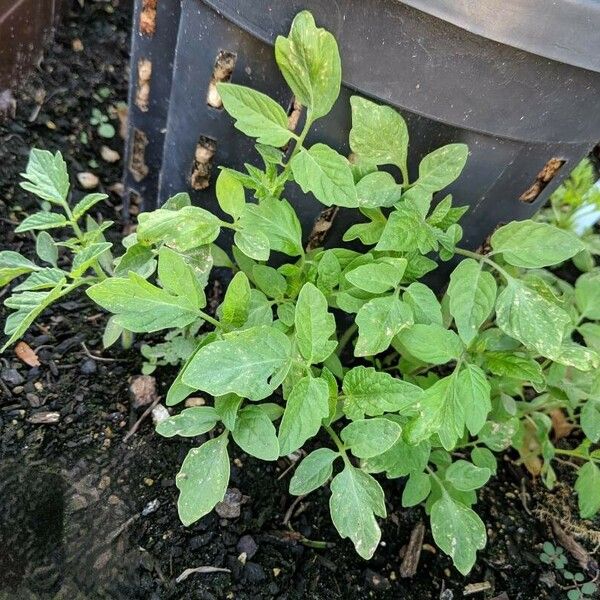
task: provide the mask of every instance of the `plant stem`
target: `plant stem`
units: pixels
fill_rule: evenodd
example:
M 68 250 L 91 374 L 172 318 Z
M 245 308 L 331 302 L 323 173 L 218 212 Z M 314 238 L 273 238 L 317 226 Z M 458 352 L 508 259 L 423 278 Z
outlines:
M 338 341 L 338 346 L 336 350 L 336 355 L 340 356 L 344 349 L 355 334 L 358 328 L 359 327 L 354 323 L 348 327 L 342 336 L 339 342 Z
M 588 455 L 584 455 L 579 452 L 575 450 L 567 450 L 563 449 L 555 448 L 555 453 L 580 459 L 586 461 L 590 461 L 595 462 L 600 464 L 600 458 L 595 458 Z
M 199 313 L 202 319 L 211 324 L 215 327 L 220 329 L 224 328 L 223 324 L 209 315 L 203 311 L 199 309 Z
M 68 220 L 78 240 L 83 241 L 83 232 L 74 218 L 73 214 L 67 202 L 64 202 L 62 205 Z M 94 271 L 100 281 L 102 281 L 107 278 L 106 274 L 104 272 L 101 268 L 99 264 L 97 258 L 91 265 L 92 270 Z
M 461 248 L 455 247 L 454 251 L 456 254 L 475 259 L 485 263 L 497 271 L 508 281 L 512 278 L 505 270 L 496 263 L 487 257 L 483 255 Z
M 337 448 L 343 460 L 346 465 L 351 466 L 349 459 L 346 452 L 346 448 L 341 440 L 335 431 L 331 426 L 324 426 L 324 428 L 330 436 Z

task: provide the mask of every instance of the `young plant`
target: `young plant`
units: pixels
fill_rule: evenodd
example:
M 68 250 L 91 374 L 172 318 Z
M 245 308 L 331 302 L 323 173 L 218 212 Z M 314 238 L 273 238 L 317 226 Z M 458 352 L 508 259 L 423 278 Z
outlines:
M 594 231 L 594 227 L 600 220 L 600 188 L 597 184 L 598 174 L 591 160 L 586 157 L 575 167 L 569 176 L 550 197 L 549 206 L 541 210 L 537 218 L 541 221 L 553 224 L 558 227 L 572 231 L 580 236 L 586 248 L 572 259 L 574 263 L 580 271 L 591 271 L 595 266 L 595 256 L 600 256 L 600 235 Z
M 566 596 L 567 600 L 585 600 L 594 596 L 597 590 L 597 585 L 592 581 L 585 582 L 585 577 L 583 573 L 579 572 L 573 573 L 567 569 L 568 562 L 562 547 L 558 546 L 555 547 L 552 543 L 547 541 L 543 545 L 543 551 L 540 555 L 540 560 L 544 563 L 553 567 L 557 574 L 560 574 L 567 584 L 570 584 Z
M 140 215 L 137 231 L 123 241 L 127 251 L 86 290 L 90 298 L 113 314 L 104 337 L 108 343 L 123 330 L 138 333 L 168 330 L 171 341 L 182 334 L 194 347 L 167 393 L 166 404 L 173 407 L 198 390 L 215 398 L 211 405 L 187 408 L 156 426 L 159 435 L 193 437 L 208 434 L 208 440 L 190 450 L 177 477 L 179 515 L 185 526 L 196 522 L 223 500 L 229 481 L 229 444 L 257 458 L 271 462 L 309 445 L 313 449 L 297 466 L 289 484 L 291 494 L 303 495 L 329 484 L 331 520 L 342 537 L 350 538 L 361 557 L 371 558 L 382 536 L 377 518 L 386 517 L 385 493 L 374 475 L 404 479 L 402 506 L 425 505 L 435 542 L 466 575 L 486 542 L 486 527 L 474 509 L 478 491 L 497 470 L 495 453 L 514 447 L 527 467 L 543 476 L 548 486 L 554 483 L 553 461 L 565 455 L 578 470 L 577 489 L 582 516 L 590 517 L 600 509 L 600 453 L 592 447 L 600 440 L 600 385 L 595 370 L 599 365 L 600 271 L 584 274 L 573 288 L 544 269 L 580 254 L 585 245 L 572 232 L 534 221 L 512 222 L 494 232 L 486 256 L 458 247 L 463 232 L 458 222 L 467 208 L 453 206 L 449 194 L 434 205 L 431 199 L 459 176 L 469 155 L 465 144 L 448 144 L 422 158 L 415 178 L 407 168 L 409 135 L 405 121 L 394 109 L 352 96 L 351 161 L 323 143 L 305 144 L 311 126 L 330 111 L 340 92 L 341 65 L 334 36 L 316 26 L 310 13 L 300 12 L 294 20 L 289 36 L 276 41 L 275 58 L 296 100 L 305 107 L 305 124 L 300 132 L 288 130 L 286 111 L 266 94 L 232 83 L 219 83 L 218 91 L 237 128 L 254 139 L 264 167 L 247 164 L 245 173 L 222 167 L 215 186 L 221 216 L 191 205 L 187 194 L 177 194 L 158 210 Z M 358 210 L 365 218 L 345 231 L 344 240 L 355 246 L 305 250 L 300 222 L 284 193 L 295 184 L 324 204 Z M 215 315 L 207 313 L 204 288 L 213 265 L 231 267 L 235 274 Z M 556 447 L 549 438 L 555 410 L 586 435 L 575 449 Z M 420 279 L 438 266 L 435 257 L 445 261 L 460 257 L 442 301 Z M 233 262 L 215 243 L 223 228 L 234 231 Z M 266 264 L 276 252 L 281 267 Z

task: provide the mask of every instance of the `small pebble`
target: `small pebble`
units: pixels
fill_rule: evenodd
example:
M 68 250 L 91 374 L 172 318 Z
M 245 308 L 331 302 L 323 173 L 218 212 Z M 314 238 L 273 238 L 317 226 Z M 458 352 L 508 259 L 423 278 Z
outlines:
M 158 404 L 153 408 L 151 413 L 153 422 L 156 425 L 161 422 L 164 421 L 170 417 L 170 413 L 166 407 L 160 404 Z
M 27 393 L 26 398 L 29 404 L 32 408 L 38 408 L 43 405 L 43 402 L 37 394 L 31 393 Z
M 100 150 L 100 153 L 103 160 L 109 163 L 113 163 L 117 162 L 120 158 L 120 154 L 116 151 L 105 145 L 103 145 Z
M 43 411 L 32 414 L 27 420 L 33 424 L 52 424 L 60 422 L 60 413 L 51 411 Z
M 146 504 L 146 505 L 142 511 L 142 516 L 147 516 L 157 511 L 160 505 L 160 501 L 158 499 L 154 499 Z
M 241 505 L 243 500 L 243 496 L 239 489 L 235 488 L 228 488 L 223 501 L 219 502 L 215 507 L 215 511 L 219 517 L 226 519 L 231 519 L 239 517 L 241 513 Z
M 99 186 L 99 178 L 94 174 L 90 172 L 82 172 L 77 174 L 77 179 L 80 185 L 84 189 L 93 189 Z
M 132 378 L 129 390 L 132 401 L 133 407 L 137 409 L 153 403 L 157 399 L 156 385 L 156 381 L 154 377 L 149 375 L 140 375 Z
M 88 358 L 82 362 L 80 368 L 80 372 L 84 375 L 90 375 L 94 374 L 97 370 L 97 364 L 95 360 Z
M 3 381 L 12 386 L 17 386 L 23 383 L 24 379 L 17 369 L 11 368 L 4 368 L 0 373 L 0 377 Z
M 245 553 L 247 559 L 252 559 L 258 550 L 258 546 L 254 539 L 249 535 L 245 535 L 240 538 L 237 544 L 237 551 L 241 553 Z
M 185 404 L 184 402 L 186 408 L 191 407 L 204 406 L 206 403 L 205 399 L 201 397 L 191 397 L 187 399 L 186 398 Z
M 391 585 L 388 579 L 380 574 L 375 572 L 370 569 L 366 569 L 364 574 L 367 585 L 372 589 L 378 591 L 384 591 L 389 589 Z

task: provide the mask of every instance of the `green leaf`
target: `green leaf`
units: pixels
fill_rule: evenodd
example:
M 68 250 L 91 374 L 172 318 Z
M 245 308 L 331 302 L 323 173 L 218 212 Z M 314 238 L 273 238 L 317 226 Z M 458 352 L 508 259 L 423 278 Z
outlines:
M 219 396 L 231 393 L 253 400 L 260 400 L 269 396 L 281 384 L 290 366 L 291 345 L 287 336 L 273 327 L 259 326 L 240 331 L 236 331 L 223 335 L 223 339 L 208 344 L 200 349 L 192 359 L 182 377 L 183 382 L 191 387 L 204 391 L 214 396 Z
M 213 407 L 204 406 L 186 408 L 180 413 L 165 420 L 160 422 L 156 426 L 156 432 L 161 436 L 170 438 L 176 436 L 189 437 L 193 437 L 204 434 L 213 429 L 219 420 L 219 416 Z
M 486 468 L 491 472 L 491 474 L 495 475 L 497 471 L 497 461 L 493 453 L 489 449 L 485 448 L 475 447 L 471 452 L 471 460 L 477 467 Z
M 187 206 L 191 206 L 191 200 L 189 194 L 186 192 L 180 192 L 169 198 L 165 201 L 161 208 L 168 210 L 172 210 L 176 211 L 182 208 Z
M 298 101 L 309 109 L 311 116 L 316 119 L 326 115 L 331 109 L 339 94 L 341 82 L 341 62 L 336 41 L 331 33 L 322 28 L 317 28 L 313 17 L 309 11 L 302 11 L 294 18 L 288 38 L 278 36 L 275 43 L 275 59 L 285 79 Z
M 406 123 L 400 114 L 391 107 L 377 104 L 359 96 L 352 96 L 350 100 L 352 111 L 352 127 L 349 138 L 351 150 L 361 157 L 377 165 L 393 164 L 404 170 L 406 163 L 409 136 Z
M 60 296 L 66 281 L 63 277 L 55 287 L 47 291 L 27 291 L 10 296 L 4 303 L 6 307 L 17 310 L 11 313 L 5 321 L 4 332 L 10 337 L 1 348 L 0 352 L 4 352 L 11 344 L 22 336 L 28 328 L 42 312 L 46 308 Z
M 330 291 L 338 285 L 341 277 L 341 266 L 339 261 L 335 254 L 332 250 L 326 250 L 318 264 L 317 269 L 317 287 L 324 291 Z
M 234 276 L 229 285 L 223 301 L 220 307 L 220 319 L 223 324 L 238 328 L 242 326 L 248 318 L 249 314 L 251 295 L 250 285 L 247 276 L 241 271 Z
M 226 428 L 232 431 L 235 429 L 238 411 L 242 403 L 242 398 L 234 394 L 226 394 L 226 395 L 215 398 L 214 405 L 215 409 Z
M 58 258 L 58 248 L 52 237 L 45 231 L 41 231 L 37 236 L 36 241 L 36 253 L 40 259 L 56 267 Z
M 499 452 L 509 447 L 514 436 L 518 429 L 519 422 L 515 417 L 503 422 L 493 421 L 487 421 L 479 433 L 477 440 L 484 444 L 494 451 Z
M 328 338 L 335 333 L 336 326 L 334 316 L 327 311 L 328 303 L 322 292 L 308 281 L 301 289 L 296 305 L 295 318 L 296 343 L 301 354 L 309 363 L 314 364 L 322 362 L 335 350 L 337 342 Z
M 453 143 L 438 148 L 424 157 L 421 161 L 419 167 L 419 177 L 415 184 L 420 190 L 431 193 L 441 190 L 458 178 L 466 163 L 468 155 L 468 148 L 466 144 L 458 143 Z
M 381 531 L 374 516 L 386 517 L 384 493 L 379 484 L 374 478 L 347 463 L 344 470 L 335 476 L 331 483 L 330 512 L 333 523 L 342 538 L 350 538 L 354 545 L 357 553 L 364 559 L 371 559 L 379 543 L 381 536 Z
M 428 497 L 431 490 L 431 486 L 430 477 L 426 474 L 422 472 L 412 472 L 405 485 L 402 495 L 402 507 L 410 507 L 418 505 Z
M 600 470 L 594 462 L 590 461 L 584 464 L 579 470 L 575 485 L 575 489 L 578 495 L 578 504 L 581 517 L 585 519 L 592 518 L 600 509 Z
M 418 417 L 408 425 L 405 431 L 406 440 L 410 443 L 415 444 L 428 439 L 433 433 L 437 433 L 443 446 L 447 450 L 452 450 L 464 433 L 466 424 L 470 430 L 477 431 L 482 428 L 482 421 L 490 410 L 489 385 L 483 373 L 473 365 L 468 365 L 465 369 L 439 380 L 424 391 L 423 398 L 420 404 L 420 411 Z
M 64 215 L 46 211 L 40 211 L 25 218 L 15 229 L 15 233 L 19 233 L 34 230 L 45 230 L 67 226 L 68 222 Z
M 587 400 L 583 406 L 580 417 L 580 421 L 583 432 L 588 439 L 594 443 L 598 443 L 600 440 L 600 398 L 596 398 L 592 397 Z
M 92 193 L 84 196 L 73 208 L 72 212 L 74 221 L 76 221 L 87 213 L 95 204 L 108 198 L 108 195 L 103 193 Z
M 154 253 L 151 249 L 144 245 L 139 243 L 135 243 L 127 248 L 126 252 L 118 260 L 114 269 L 114 275 L 118 277 L 126 277 L 130 271 L 138 274 L 145 278 L 149 277 L 153 273 L 156 268 L 156 261 L 154 258 Z
M 355 320 L 358 327 L 358 338 L 354 352 L 355 356 L 370 356 L 382 352 L 388 348 L 393 338 L 403 329 L 412 325 L 413 321 L 412 312 L 409 306 L 394 296 L 388 296 L 371 300 L 362 306 L 358 312 Z
M 234 440 L 244 451 L 253 456 L 262 460 L 270 461 L 275 460 L 279 457 L 279 445 L 275 428 L 266 412 L 258 406 L 249 406 L 239 410 L 232 435 Z
M 408 351 L 412 355 L 416 358 L 430 364 L 444 364 L 453 360 L 457 360 L 462 354 L 464 347 L 459 337 L 454 332 L 436 324 L 425 325 L 423 324 L 415 324 L 410 327 L 399 334 L 399 339 L 402 344 Z
M 254 265 L 252 273 L 256 286 L 269 297 L 274 298 L 282 298 L 285 294 L 287 287 L 287 283 L 284 277 L 274 268 L 264 265 Z
M 575 285 L 575 298 L 577 306 L 582 316 L 595 320 L 600 320 L 600 269 L 584 274 L 579 277 Z
M 587 346 L 597 352 L 600 352 L 600 325 L 596 323 L 587 322 L 579 326 L 578 330 L 583 337 Z
M 270 248 L 269 239 L 265 233 L 261 231 L 253 231 L 249 229 L 235 231 L 234 237 L 234 241 L 238 248 L 247 256 L 255 260 L 265 261 L 268 260 L 270 253 Z
M 361 178 L 356 185 L 356 190 L 358 206 L 367 208 L 390 207 L 397 203 L 400 199 L 402 195 L 402 186 L 396 183 L 392 175 L 383 171 L 375 171 Z
M 216 194 L 219 205 L 224 212 L 230 215 L 235 219 L 239 218 L 243 211 L 245 204 L 245 195 L 244 188 L 240 182 L 229 172 L 225 170 L 221 170 L 216 181 Z
M 287 400 L 279 431 L 279 441 L 281 455 L 287 455 L 301 447 L 307 439 L 311 438 L 319 431 L 323 419 L 329 415 L 329 389 L 325 379 L 306 376 L 295 384 Z
M 293 134 L 287 127 L 287 115 L 283 108 L 268 96 L 256 90 L 243 86 L 230 83 L 218 83 L 217 88 L 225 109 L 235 120 L 235 127 L 250 137 L 255 137 L 259 143 L 277 147 L 285 145 Z
M 514 266 L 526 268 L 539 268 L 554 265 L 565 261 L 584 249 L 582 241 L 574 234 L 564 229 L 560 229 L 548 224 L 526 220 L 521 222 L 513 221 L 495 231 L 491 238 L 490 243 L 495 253 L 501 253 L 505 261 Z
M 481 262 L 468 258 L 461 261 L 450 276 L 450 282 L 447 292 L 450 299 L 449 308 L 451 314 L 454 318 L 458 332 L 464 343 L 468 346 L 476 336 L 479 329 L 493 310 L 496 298 L 497 288 L 496 281 L 490 273 L 483 271 Z
M 380 294 L 395 288 L 401 281 L 407 262 L 403 257 L 396 259 L 390 259 L 395 262 L 377 262 L 358 266 L 345 274 L 346 279 L 356 287 L 371 293 Z
M 342 388 L 344 396 L 343 410 L 347 417 L 352 420 L 363 419 L 365 415 L 372 416 L 379 416 L 387 412 L 409 412 L 417 408 L 423 393 L 421 389 L 417 386 L 393 377 L 389 374 L 377 370 L 372 367 L 358 366 L 348 371 L 344 377 Z
M 178 503 L 178 509 L 179 517 L 185 527 L 190 525 L 210 512 L 218 502 L 222 501 L 226 492 L 230 474 L 230 467 L 227 446 L 228 441 L 227 434 L 223 433 L 218 437 L 209 441 L 197 448 L 192 448 L 187 455 L 176 478 L 176 484 L 180 492 Z
M 333 463 L 340 455 L 329 448 L 319 448 L 306 456 L 297 467 L 291 480 L 290 479 L 289 492 L 294 495 L 305 495 L 324 485 L 332 475 L 333 471 Z
M 110 249 L 113 245 L 109 242 L 97 242 L 90 245 L 76 252 L 72 265 L 71 272 L 71 276 L 75 278 L 83 275 L 103 253 Z
M 5 285 L 15 278 L 23 274 L 27 274 L 40 269 L 39 267 L 29 260 L 16 252 L 7 250 L 5 251 L 0 251 L 0 287 Z
M 425 222 L 414 206 L 401 203 L 390 215 L 375 249 L 380 251 L 417 252 L 425 254 L 439 247 L 432 227 Z
M 464 408 L 465 423 L 471 434 L 476 435 L 482 428 L 491 409 L 491 400 L 490 396 L 491 390 L 488 380 L 485 374 L 478 366 L 471 364 L 466 364 L 457 376 L 456 391 L 460 403 Z
M 522 281 L 510 278 L 505 288 L 498 296 L 496 304 L 496 318 L 498 326 L 503 332 L 519 341 L 528 348 L 536 351 L 543 356 L 551 358 L 559 355 L 566 326 L 570 323 L 569 315 L 554 303 L 550 301 L 528 286 Z
M 162 287 L 168 292 L 174 295 L 186 297 L 194 306 L 199 308 L 205 306 L 206 301 L 201 282 L 194 267 L 184 256 L 165 246 L 159 249 L 158 276 Z
M 414 317 L 415 323 L 428 324 L 436 324 L 441 326 L 443 323 L 441 306 L 434 293 L 429 287 L 419 282 L 412 282 L 406 289 L 402 297 L 404 302 L 412 309 Z
M 334 205 L 353 208 L 358 206 L 357 194 L 350 166 L 347 159 L 325 144 L 318 143 L 312 146 L 309 150 L 303 149 L 293 157 L 290 164 L 294 179 L 305 193 L 312 192 L 317 199 L 326 206 Z
M 279 200 L 272 198 L 265 198 L 258 204 L 247 204 L 241 217 L 239 223 L 242 228 L 242 232 L 236 232 L 235 242 L 246 255 L 253 257 L 239 242 L 238 233 L 246 235 L 250 232 L 254 236 L 258 235 L 260 240 L 267 239 L 271 250 L 282 252 L 290 256 L 298 256 L 303 254 L 301 225 L 292 206 L 285 200 Z M 255 249 L 257 245 L 257 237 L 252 243 Z M 256 260 L 265 260 L 269 257 L 267 251 L 266 258 L 256 258 Z M 262 252 L 256 253 L 262 256 Z
M 137 230 L 138 241 L 146 245 L 164 243 L 181 253 L 211 243 L 218 237 L 220 230 L 220 223 L 218 218 L 209 212 L 201 208 L 193 206 L 185 206 L 178 210 L 160 209 L 147 213 L 141 213 L 138 218 L 139 224 Z
M 65 203 L 69 189 L 69 180 L 66 164 L 60 152 L 53 155 L 48 151 L 33 148 L 31 151 L 25 173 L 21 175 L 27 180 L 20 184 L 22 188 L 33 193 L 42 199 L 55 204 L 60 204 Z
M 391 479 L 405 476 L 414 473 L 422 472 L 428 464 L 431 448 L 430 442 L 426 440 L 415 445 L 408 444 L 401 436 L 390 449 L 383 453 L 362 462 L 363 469 L 369 472 L 374 473 L 386 472 L 387 477 Z
M 372 245 L 377 244 L 385 228 L 387 221 L 380 209 L 373 209 L 361 208 L 359 211 L 369 218 L 371 222 L 365 223 L 358 223 L 350 227 L 343 235 L 343 241 L 350 241 L 358 239 L 365 245 Z
M 197 307 L 191 299 L 184 296 L 175 296 L 162 289 L 151 284 L 135 273 L 130 272 L 127 278 L 110 278 L 92 286 L 87 291 L 88 296 L 101 307 L 115 314 L 115 322 L 131 332 L 152 332 L 167 328 L 184 327 L 199 318 Z
M 494 374 L 503 377 L 507 377 L 523 381 L 527 381 L 539 386 L 543 385 L 544 381 L 544 377 L 541 366 L 536 360 L 531 357 L 521 353 L 507 352 L 485 352 L 484 356 L 486 361 L 487 368 Z
M 484 486 L 491 476 L 491 470 L 485 467 L 479 467 L 465 460 L 457 460 L 449 466 L 445 473 L 445 479 L 457 489 L 463 491 L 474 490 Z
M 28 291 L 34 291 L 53 288 L 63 280 L 67 274 L 60 269 L 54 268 L 44 268 L 33 272 L 20 284 L 13 288 L 13 292 Z
M 401 434 L 402 430 L 400 425 L 394 421 L 384 418 L 379 417 L 375 418 L 354 421 L 345 426 L 340 433 L 340 437 L 344 443 L 356 457 L 366 459 L 383 453 L 390 448 L 397 441 Z
M 477 550 L 484 549 L 487 539 L 485 525 L 473 510 L 456 501 L 447 493 L 443 493 L 442 497 L 433 504 L 430 516 L 433 538 L 439 548 L 451 557 L 455 566 L 463 575 L 467 575 L 475 563 Z

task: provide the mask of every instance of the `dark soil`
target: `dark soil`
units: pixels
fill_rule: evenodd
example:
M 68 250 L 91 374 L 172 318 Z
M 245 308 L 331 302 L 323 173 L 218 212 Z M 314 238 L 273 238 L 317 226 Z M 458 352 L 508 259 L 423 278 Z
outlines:
M 25 338 L 40 358 L 41 366 L 30 368 L 16 358 L 11 348 L 0 359 L 0 598 L 115 599 L 332 599 L 461 598 L 467 583 L 489 582 L 489 588 L 472 596 L 476 598 L 522 600 L 567 597 L 539 557 L 543 541 L 554 538 L 541 513 L 561 518 L 566 525 L 573 498 L 562 489 L 548 494 L 508 457 L 503 460 L 498 477 L 481 493 L 477 509 L 488 526 L 489 542 L 469 577 L 460 577 L 447 557 L 436 551 L 428 527 L 416 577 L 402 580 L 399 573 L 403 552 L 415 525 L 427 519 L 421 508 L 406 510 L 400 506 L 401 482 L 385 481 L 389 518 L 382 523 L 383 541 L 371 562 L 359 559 L 348 540 L 340 540 L 328 517 L 328 492 L 322 489 L 297 503 L 287 527 L 283 521 L 294 499 L 287 492 L 290 462 L 263 463 L 234 450 L 231 485 L 239 501 L 224 507 L 240 516 L 227 518 L 213 513 L 187 529 L 177 519 L 175 475 L 188 449 L 203 440 L 166 440 L 155 435 L 149 417 L 127 441 L 124 436 L 145 410 L 133 408 L 128 391 L 131 377 L 139 373 L 142 361 L 136 349 L 101 351 L 100 337 L 105 319 L 83 296 L 73 297 L 47 311 Z M 108 164 L 99 155 L 103 143 L 122 153 L 122 139 L 102 140 L 89 123 L 92 107 L 100 108 L 119 129 L 114 106 L 126 98 L 127 56 L 131 8 L 127 1 L 85 1 L 82 8 L 77 2 L 63 23 L 41 66 L 17 97 L 17 117 L 0 126 L 0 207 L 2 248 L 32 253 L 31 237 L 13 235 L 12 224 L 36 203 L 16 185 L 31 146 L 62 150 L 73 174 L 90 170 L 100 177 L 102 188 L 113 191 L 103 216 L 120 221 L 120 162 Z M 218 567 L 228 572 L 193 574 L 179 584 L 175 580 L 187 567 Z M 174 373 L 166 368 L 155 373 L 163 397 Z M 58 423 L 33 423 L 49 413 L 58 413 Z M 313 548 L 310 541 L 325 542 L 326 549 Z M 111 91 L 105 99 L 98 91 L 102 87 Z M 88 352 L 106 357 L 102 360 L 89 357 Z

